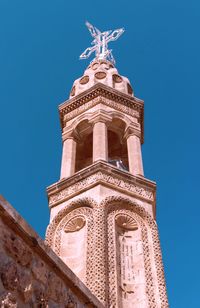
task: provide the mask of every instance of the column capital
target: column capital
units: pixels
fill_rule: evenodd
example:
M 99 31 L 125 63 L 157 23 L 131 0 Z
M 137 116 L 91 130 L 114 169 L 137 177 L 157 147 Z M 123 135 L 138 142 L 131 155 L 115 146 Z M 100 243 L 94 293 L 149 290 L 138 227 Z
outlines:
M 131 136 L 136 136 L 141 139 L 141 130 L 139 130 L 133 126 L 131 125 L 127 127 L 124 134 L 124 138 L 127 139 Z
M 104 112 L 100 111 L 101 112 L 97 111 L 99 112 L 95 113 L 90 117 L 89 122 L 90 123 L 93 125 L 96 123 L 101 122 L 106 124 L 107 127 L 112 120 L 112 116 L 111 116 Z
M 62 140 L 63 142 L 68 139 L 72 139 L 77 142 L 80 140 L 80 137 L 77 131 L 75 130 L 77 129 L 71 129 L 62 133 Z

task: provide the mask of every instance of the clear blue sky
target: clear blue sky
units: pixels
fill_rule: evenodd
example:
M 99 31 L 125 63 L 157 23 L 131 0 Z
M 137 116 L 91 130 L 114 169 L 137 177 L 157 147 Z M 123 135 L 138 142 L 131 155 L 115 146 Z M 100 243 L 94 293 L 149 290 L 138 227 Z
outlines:
M 200 307 L 200 274 L 199 219 L 200 215 L 199 188 L 199 163 L 200 155 L 199 132 L 199 120 L 200 104 L 199 100 L 200 60 L 200 0 L 148 0 L 98 1 L 36 0 L 32 1 L 22 0 L 15 1 L 7 0 L 0 0 L 0 139 L 1 143 L 0 156 L 0 188 L 3 195 L 43 238 L 49 218 L 49 214 L 45 188 L 58 180 L 60 170 L 61 148 L 61 133 L 57 106 L 67 98 L 74 79 L 82 75 L 89 61 L 79 61 L 78 56 L 90 44 L 91 38 L 84 25 L 86 19 L 102 30 L 112 29 L 124 26 L 126 31 L 112 47 L 119 72 L 130 79 L 136 96 L 145 100 L 145 143 L 143 147 L 144 168 L 146 177 L 157 182 L 157 217 L 160 233 L 170 306 L 174 308 L 192 308 Z

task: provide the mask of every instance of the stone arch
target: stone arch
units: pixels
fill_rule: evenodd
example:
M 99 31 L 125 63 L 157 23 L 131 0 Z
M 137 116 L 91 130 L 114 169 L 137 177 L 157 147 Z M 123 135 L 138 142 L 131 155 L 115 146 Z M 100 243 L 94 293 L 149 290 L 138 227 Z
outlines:
M 155 221 L 147 211 L 141 206 L 136 203 L 138 202 L 133 201 L 130 199 L 125 197 L 119 196 L 111 196 L 107 197 L 101 201 L 101 206 L 104 207 L 107 212 L 110 210 L 110 207 L 115 205 L 116 204 L 124 207 L 124 206 L 132 210 L 138 214 L 149 226 L 156 225 L 156 223 Z
M 124 137 L 127 125 L 127 121 L 128 121 L 123 115 L 118 112 L 114 112 L 114 114 L 112 114 L 112 121 L 109 122 L 107 135 L 108 137 L 108 162 L 113 165 L 119 168 L 129 170 L 128 157 L 128 152 L 126 139 Z
M 151 307 L 156 307 L 156 301 L 157 297 L 155 293 L 154 287 L 152 283 L 153 279 L 151 268 L 150 249 L 150 245 L 148 238 L 148 229 L 151 233 L 153 242 L 152 247 L 153 255 L 155 263 L 157 278 L 158 288 L 160 303 L 160 307 L 168 307 L 168 303 L 167 298 L 163 268 L 162 258 L 159 239 L 158 234 L 157 225 L 154 219 L 146 212 L 144 208 L 127 198 L 119 196 L 111 196 L 106 198 L 101 202 L 101 206 L 105 207 L 106 217 L 107 215 L 108 234 L 109 250 L 108 248 L 109 267 L 110 301 L 109 305 L 113 306 L 117 305 L 117 297 L 115 292 L 114 283 L 116 286 L 116 278 L 114 274 L 115 259 L 114 250 L 114 244 L 112 222 L 113 216 L 117 213 L 126 213 L 132 216 L 137 222 L 140 226 L 142 231 L 142 236 L 144 256 L 145 269 L 146 285 L 146 291 L 148 298 L 148 305 Z
M 73 122 L 71 123 L 69 127 L 76 130 L 77 126 L 82 122 L 85 121 L 89 121 L 89 120 L 93 114 L 92 112 L 87 112 L 89 113 L 85 113 L 81 114 L 75 118 Z
M 111 116 L 112 119 L 119 119 L 125 123 L 125 128 L 127 128 L 130 124 L 131 126 L 132 121 L 131 120 L 128 116 L 121 112 L 116 110 L 108 111 L 103 110 L 103 113 L 108 115 Z M 76 130 L 78 125 L 82 122 L 85 121 L 89 121 L 96 112 L 95 110 L 94 112 L 90 112 L 81 114 L 75 118 L 75 119 L 68 127 L 68 129 L 72 129 Z
M 73 260 L 77 260 L 77 254 L 73 255 L 73 252 L 69 252 L 76 246 L 71 247 L 68 254 L 65 245 L 72 245 L 74 240 L 80 239 L 82 244 L 81 249 L 78 254 L 81 253 L 82 266 L 81 267 L 80 277 L 88 287 L 91 287 L 93 283 L 93 272 L 94 268 L 93 263 L 93 257 L 88 257 L 93 255 L 94 246 L 93 241 L 94 226 L 93 213 L 94 207 L 98 206 L 92 198 L 86 198 L 74 200 L 57 214 L 49 226 L 47 231 L 46 242 L 53 249 L 57 255 L 59 255 L 68 266 L 79 276 L 78 272 L 76 272 L 75 268 L 68 263 L 70 259 L 67 258 L 76 258 Z M 75 230 L 73 227 L 74 220 L 79 220 L 84 219 L 84 224 L 79 228 L 81 229 Z
M 125 126 L 125 130 L 129 125 L 131 125 L 132 122 L 128 116 L 127 116 L 123 113 L 116 110 L 111 111 L 108 113 L 111 113 L 113 121 L 115 119 L 120 119 L 123 123 L 124 121 Z
M 76 125 L 74 129 L 76 137 L 76 142 L 77 140 L 76 147 L 75 168 L 75 173 L 82 169 L 92 164 L 93 150 L 93 131 L 91 123 L 89 123 L 88 118 L 89 117 L 83 117 L 85 118 L 80 119 L 80 121 L 75 123 L 75 125 Z
M 51 223 L 48 225 L 45 238 L 45 243 L 49 246 L 51 247 L 53 243 L 53 238 L 57 227 L 61 220 L 69 213 L 76 208 L 87 207 L 93 208 L 97 206 L 97 204 L 93 199 L 89 197 L 84 197 L 86 198 L 82 198 L 75 200 L 74 200 L 64 208 L 59 211 L 53 219 Z

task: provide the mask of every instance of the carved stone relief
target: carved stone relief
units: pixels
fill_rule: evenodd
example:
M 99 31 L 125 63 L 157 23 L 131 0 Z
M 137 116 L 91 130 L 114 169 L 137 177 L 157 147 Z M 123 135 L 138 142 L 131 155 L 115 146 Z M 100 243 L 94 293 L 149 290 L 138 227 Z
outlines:
M 136 184 L 131 183 L 122 179 L 119 177 L 112 175 L 112 176 L 100 171 L 99 171 L 94 174 L 89 176 L 83 180 L 79 180 L 77 183 L 73 184 L 57 193 L 57 192 L 50 196 L 49 199 L 49 205 L 52 206 L 58 202 L 63 200 L 69 196 L 70 196 L 79 191 L 88 187 L 94 183 L 101 180 L 101 181 L 105 181 L 105 183 L 109 183 L 115 185 L 120 188 L 124 189 L 126 191 L 131 192 L 136 195 L 146 199 L 150 201 L 154 200 L 153 192 L 150 190 L 144 188 Z
M 70 120 L 74 118 L 80 114 L 84 112 L 98 104 L 101 103 L 105 104 L 105 105 L 115 109 L 126 114 L 134 117 L 139 118 L 139 111 L 133 109 L 129 107 L 112 100 L 109 99 L 102 96 L 100 97 L 98 97 L 94 98 L 88 102 L 87 102 L 79 107 L 78 107 L 72 111 L 70 111 L 64 115 L 64 120 L 65 122 Z M 75 88 L 74 87 L 74 91 L 73 96 L 75 92 Z
M 92 254 L 93 244 L 92 238 L 93 236 L 93 226 L 92 209 L 88 207 L 88 208 L 83 207 L 75 209 L 63 216 L 55 229 L 53 236 L 53 243 L 52 248 L 62 259 L 74 272 L 86 285 L 91 286 L 93 282 L 91 278 L 92 274 L 92 264 L 93 260 L 92 256 L 90 259 L 87 257 Z M 86 262 L 88 258 L 91 261 Z
M 141 233 L 140 229 L 137 224 L 136 220 L 132 216 L 130 211 L 130 215 L 126 213 L 125 214 L 123 210 L 115 216 L 116 228 L 116 245 L 117 271 L 119 278 L 119 284 L 118 286 L 119 290 L 118 307 L 147 307 L 145 303 L 147 301 L 145 297 L 145 276 L 144 259 L 142 246 Z M 142 298 L 144 304 L 141 306 L 141 302 Z M 137 301 L 140 300 L 140 303 Z
M 158 284 L 159 294 L 159 300 L 161 303 L 160 307 L 167 308 L 168 304 L 165 281 L 164 277 L 162 259 L 156 224 L 149 214 L 144 209 L 144 208 L 133 203 L 127 198 L 126 198 L 112 196 L 107 198 L 103 201 L 104 205 L 107 209 L 108 224 L 108 240 L 109 244 L 108 248 L 109 264 L 109 281 L 110 285 L 109 298 L 109 305 L 116 308 L 118 304 L 118 294 L 117 290 L 118 280 L 114 273 L 118 265 L 116 256 L 114 252 L 117 244 L 116 241 L 116 234 L 113 227 L 116 215 L 120 214 L 131 216 L 137 223 L 141 231 L 141 241 L 136 249 L 140 252 L 143 252 L 145 275 L 145 286 L 147 297 L 145 298 L 140 296 L 140 307 L 145 307 L 158 308 L 155 296 L 155 288 L 154 283 Z M 153 258 L 155 261 L 157 276 L 157 281 L 153 281 L 150 248 L 152 248 L 152 240 L 154 251 Z M 149 242 L 149 231 L 153 239 Z
M 67 212 L 67 208 L 62 210 L 54 218 L 48 230 L 48 241 L 50 245 L 54 247 L 55 251 L 60 255 L 60 250 L 62 238 L 62 234 L 67 229 L 69 234 L 77 233 L 76 228 L 78 224 L 78 232 L 87 230 L 85 234 L 87 246 L 86 271 L 86 284 L 90 289 L 101 301 L 104 304 L 108 303 L 108 307 L 129 307 L 127 299 L 131 299 L 131 303 L 136 307 L 145 307 L 157 308 L 157 296 L 163 308 L 168 307 L 162 261 L 156 224 L 150 215 L 146 212 L 144 208 L 126 198 L 114 196 L 108 197 L 99 204 L 95 202 L 91 199 L 77 200 L 68 205 L 70 212 Z M 78 204 L 82 204 L 89 204 L 93 207 L 79 207 L 72 210 Z M 156 266 L 157 279 L 153 278 L 152 269 Z M 155 284 L 159 291 L 159 295 L 155 294 Z
M 85 217 L 81 216 L 76 216 L 69 220 L 64 226 L 63 230 L 59 231 L 61 232 L 60 246 L 60 250 L 59 254 L 62 259 L 81 280 L 85 282 L 86 260 L 86 241 L 87 237 L 86 232 L 86 222 Z

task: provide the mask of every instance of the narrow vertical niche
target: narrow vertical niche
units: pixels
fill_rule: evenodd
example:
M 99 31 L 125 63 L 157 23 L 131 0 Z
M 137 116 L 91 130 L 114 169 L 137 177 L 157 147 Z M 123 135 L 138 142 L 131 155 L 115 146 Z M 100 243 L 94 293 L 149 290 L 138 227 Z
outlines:
M 61 243 L 60 252 L 60 256 L 64 263 L 68 265 L 71 270 L 83 281 L 85 281 L 85 275 L 86 267 L 85 269 L 86 261 L 86 221 L 84 217 L 82 216 L 76 216 L 68 221 L 64 227 L 62 231 Z
M 129 308 L 136 307 L 146 307 L 145 278 L 143 254 L 141 235 L 140 229 L 136 221 L 132 217 L 127 214 L 119 214 L 115 217 L 116 237 L 116 251 L 117 265 L 118 287 L 118 301 L 119 307 Z

